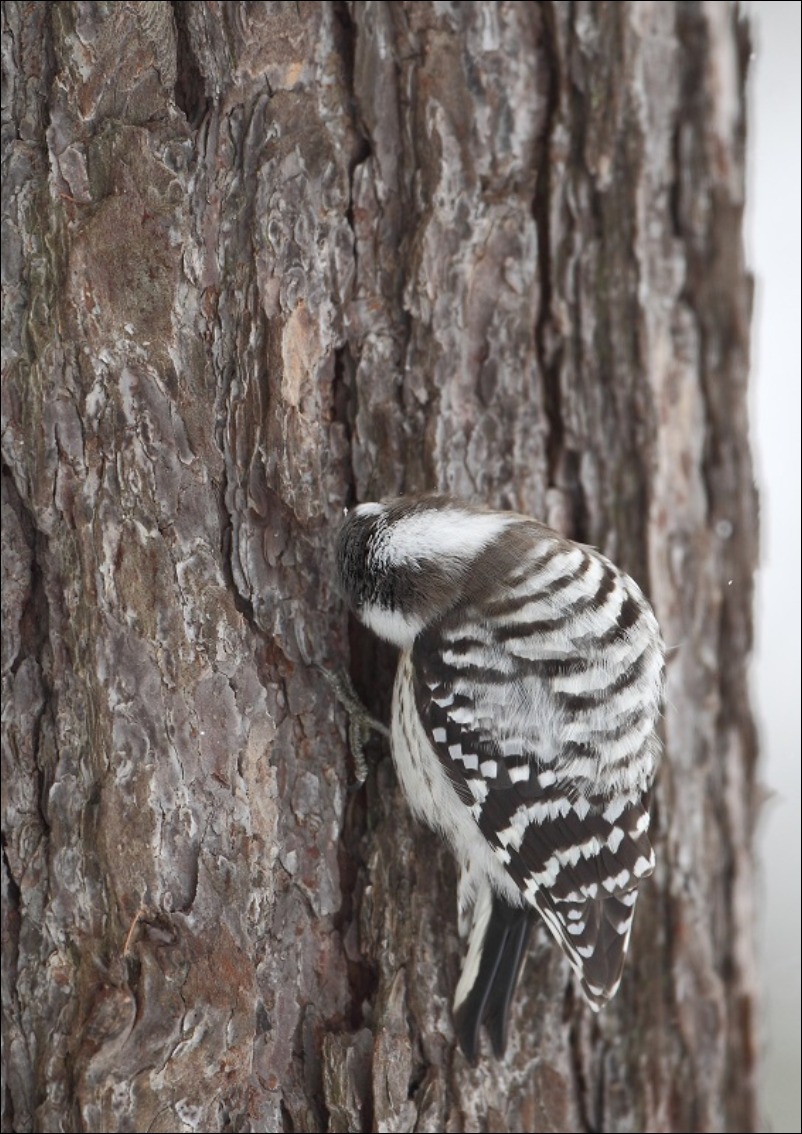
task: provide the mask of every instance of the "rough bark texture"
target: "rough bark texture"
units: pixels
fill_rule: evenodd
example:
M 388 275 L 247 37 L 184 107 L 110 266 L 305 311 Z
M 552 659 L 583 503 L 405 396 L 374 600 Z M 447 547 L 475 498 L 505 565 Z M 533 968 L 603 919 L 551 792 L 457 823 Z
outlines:
M 756 524 L 745 407 L 750 289 L 742 254 L 745 34 L 730 5 L 714 3 L 4 3 L 3 741 L 4 1131 L 492 1130 L 745 1131 L 756 1129 L 752 837 L 756 806 L 754 737 L 746 688 Z M 351 666 L 373 708 L 386 711 L 393 657 L 351 626 L 332 584 L 332 533 L 345 503 L 429 487 L 528 512 L 612 555 L 649 590 L 670 646 L 665 758 L 655 798 L 658 871 L 641 896 L 628 969 L 618 998 L 596 1019 L 580 1002 L 551 940 L 537 935 L 517 1002 L 506 1060 L 469 1068 L 454 1048 L 449 1006 L 459 967 L 452 863 L 433 836 L 412 826 L 384 751 L 365 790 L 350 793 L 344 720 L 314 662 Z

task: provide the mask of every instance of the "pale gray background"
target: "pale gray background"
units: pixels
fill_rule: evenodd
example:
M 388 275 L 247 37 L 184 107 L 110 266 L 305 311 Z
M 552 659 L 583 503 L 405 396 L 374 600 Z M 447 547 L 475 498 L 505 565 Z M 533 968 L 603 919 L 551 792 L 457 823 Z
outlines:
M 759 881 L 761 923 L 759 940 L 766 1016 L 763 1032 L 763 1112 L 775 1131 L 800 1131 L 800 702 L 800 393 L 802 362 L 800 350 L 800 210 L 800 69 L 800 3 L 763 1 L 748 5 L 754 42 L 749 105 L 750 167 L 748 194 L 747 250 L 757 284 L 752 353 L 752 430 L 757 476 L 761 494 L 762 558 L 755 612 L 757 643 L 754 668 L 754 684 L 762 750 L 762 780 L 770 791 L 760 823 L 761 871 Z

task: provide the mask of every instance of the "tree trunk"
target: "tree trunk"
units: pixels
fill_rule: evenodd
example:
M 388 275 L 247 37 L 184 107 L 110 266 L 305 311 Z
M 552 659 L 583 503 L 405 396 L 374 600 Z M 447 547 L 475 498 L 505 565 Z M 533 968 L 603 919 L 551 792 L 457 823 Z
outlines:
M 757 527 L 745 401 L 751 288 L 742 255 L 746 33 L 731 4 L 687 3 L 5 3 L 3 505 L 4 1131 L 507 1131 L 750 1131 L 756 1123 L 753 830 L 756 812 L 755 743 L 746 682 Z M 316 665 L 349 666 L 372 709 L 386 714 L 394 656 L 352 625 L 333 586 L 333 533 L 346 503 L 431 488 L 529 513 L 609 554 L 649 591 L 670 649 L 664 759 L 656 791 L 657 873 L 642 889 L 624 985 L 598 1018 L 577 999 L 566 965 L 545 932 L 536 935 L 517 1000 L 506 1058 L 470 1068 L 455 1049 L 449 1006 L 459 970 L 454 865 L 435 837 L 411 823 L 387 753 L 377 742 L 368 786 L 354 792 L 345 721 Z

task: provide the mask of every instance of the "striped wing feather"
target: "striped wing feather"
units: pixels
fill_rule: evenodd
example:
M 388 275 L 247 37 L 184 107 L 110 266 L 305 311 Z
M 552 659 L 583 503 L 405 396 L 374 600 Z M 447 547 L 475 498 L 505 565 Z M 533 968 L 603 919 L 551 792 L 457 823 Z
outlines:
M 652 615 L 636 588 L 600 555 L 557 541 L 524 570 L 511 571 L 418 638 L 412 653 L 416 704 L 430 741 L 456 792 L 473 813 L 479 837 L 484 837 L 529 906 L 536 908 L 564 949 L 594 1009 L 605 1003 L 618 987 L 627 948 L 638 883 L 653 870 L 646 785 L 653 771 L 655 698 L 642 709 L 632 689 L 649 675 L 663 663 L 651 624 L 642 625 Z M 625 776 L 631 768 L 633 782 L 628 787 Z

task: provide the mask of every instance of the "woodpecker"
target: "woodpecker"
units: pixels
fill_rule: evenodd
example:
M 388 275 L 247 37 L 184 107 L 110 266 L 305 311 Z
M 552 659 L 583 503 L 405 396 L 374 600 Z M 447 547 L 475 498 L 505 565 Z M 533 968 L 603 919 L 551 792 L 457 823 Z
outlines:
M 452 1008 L 457 1036 L 469 1061 L 477 1059 L 480 1027 L 486 1027 L 495 1055 L 503 1055 L 510 1004 L 523 961 L 533 918 L 539 915 L 563 950 L 590 1008 L 597 1012 L 615 994 L 620 982 L 640 883 L 653 872 L 655 861 L 649 838 L 649 795 L 661 753 L 657 732 L 664 687 L 664 648 L 655 615 L 637 584 L 596 549 L 570 541 L 538 521 L 513 512 L 494 511 L 441 496 L 411 496 L 353 507 L 337 535 L 337 566 L 342 593 L 363 625 L 400 649 L 391 713 L 391 748 L 398 777 L 413 814 L 445 838 L 459 864 L 458 910 L 460 931 L 469 941 Z

